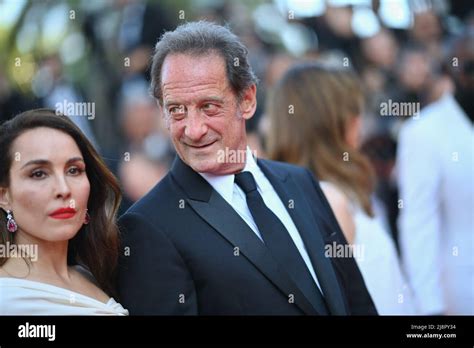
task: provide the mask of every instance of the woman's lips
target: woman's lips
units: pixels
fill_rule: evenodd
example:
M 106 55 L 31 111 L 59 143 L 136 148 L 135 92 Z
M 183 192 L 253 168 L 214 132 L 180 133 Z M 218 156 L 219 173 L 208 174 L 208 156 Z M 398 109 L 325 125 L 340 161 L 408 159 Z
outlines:
M 55 219 L 69 219 L 75 216 L 76 212 L 77 213 L 75 209 L 71 208 L 61 208 L 48 215 L 51 217 Z

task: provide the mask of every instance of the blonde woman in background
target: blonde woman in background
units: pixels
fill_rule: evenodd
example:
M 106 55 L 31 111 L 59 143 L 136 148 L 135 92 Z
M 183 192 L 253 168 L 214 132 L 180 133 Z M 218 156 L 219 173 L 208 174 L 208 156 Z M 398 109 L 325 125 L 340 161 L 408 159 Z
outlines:
M 374 215 L 371 199 L 373 188 L 373 170 L 368 160 L 359 151 L 361 119 L 364 98 L 355 75 L 351 72 L 324 67 L 313 63 L 306 63 L 292 67 L 275 87 L 268 101 L 269 130 L 267 142 L 269 155 L 273 160 L 284 161 L 308 167 L 321 181 L 321 186 L 349 243 L 359 252 L 354 255 L 379 314 L 385 315 L 399 315 L 414 314 L 411 294 L 401 271 L 394 243 L 378 217 Z

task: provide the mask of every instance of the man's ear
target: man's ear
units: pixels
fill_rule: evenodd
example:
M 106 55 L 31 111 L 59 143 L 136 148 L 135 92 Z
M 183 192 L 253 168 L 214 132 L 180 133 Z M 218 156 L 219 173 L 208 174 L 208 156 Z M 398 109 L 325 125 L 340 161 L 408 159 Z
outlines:
M 3 187 L 0 187 L 0 208 L 1 208 L 6 211 L 11 209 L 9 194 L 8 189 Z
M 254 116 L 257 104 L 256 93 L 256 86 L 257 85 L 253 84 L 251 86 L 246 89 L 244 93 L 240 102 L 240 108 L 241 116 L 245 119 L 247 120 Z

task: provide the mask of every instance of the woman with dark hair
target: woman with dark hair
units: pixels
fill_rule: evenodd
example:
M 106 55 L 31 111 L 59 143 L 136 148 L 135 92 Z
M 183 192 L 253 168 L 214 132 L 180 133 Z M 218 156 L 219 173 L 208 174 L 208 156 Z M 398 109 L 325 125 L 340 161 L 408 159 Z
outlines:
M 25 112 L 0 126 L 0 207 L 0 258 L 0 314 L 7 315 L 127 315 L 128 311 L 113 299 L 113 281 L 118 258 L 118 230 L 115 220 L 121 197 L 118 181 L 107 168 L 91 144 L 76 126 L 67 118 L 48 109 L 38 109 Z
M 359 151 L 361 116 L 363 109 L 363 97 L 358 80 L 352 72 L 325 67 L 315 63 L 305 63 L 291 68 L 277 85 L 269 99 L 268 108 L 270 123 L 268 138 L 268 153 L 272 159 L 298 164 L 307 167 L 322 181 L 321 186 L 347 240 L 352 246 L 356 260 L 379 314 L 392 315 L 414 313 L 411 295 L 401 271 L 394 243 L 379 218 L 375 215 L 371 199 L 373 188 L 373 170 L 368 159 Z

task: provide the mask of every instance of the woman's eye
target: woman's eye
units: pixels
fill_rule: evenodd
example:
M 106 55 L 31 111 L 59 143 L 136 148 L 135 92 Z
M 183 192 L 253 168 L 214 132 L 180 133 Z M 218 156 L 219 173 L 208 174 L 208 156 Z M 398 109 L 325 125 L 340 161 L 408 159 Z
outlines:
M 31 178 L 40 179 L 45 177 L 46 175 L 46 173 L 44 171 L 40 170 L 37 170 L 33 171 L 30 175 Z
M 71 167 L 68 171 L 68 173 L 74 175 L 78 175 L 84 172 L 84 170 L 80 168 L 76 167 Z

